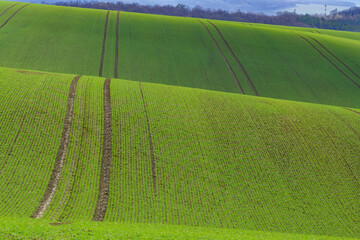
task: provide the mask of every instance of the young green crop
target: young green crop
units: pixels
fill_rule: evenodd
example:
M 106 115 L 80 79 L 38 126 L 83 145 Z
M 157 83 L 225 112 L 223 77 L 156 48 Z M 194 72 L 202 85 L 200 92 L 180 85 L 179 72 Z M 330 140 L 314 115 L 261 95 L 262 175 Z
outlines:
M 31 4 L 23 9 L 0 30 L 0 66 L 42 70 L 46 71 L 99 76 L 103 46 L 104 48 L 103 77 L 114 77 L 117 66 L 118 78 L 131 80 L 222 91 L 236 93 L 240 93 L 239 87 L 216 45 L 220 48 L 247 95 L 255 95 L 253 84 L 260 96 L 359 108 L 360 88 L 350 81 L 341 71 L 353 78 L 360 86 L 360 79 L 356 77 L 338 61 L 313 41 L 322 53 L 317 52 L 313 47 L 298 35 L 313 37 L 326 46 L 333 54 L 347 65 L 352 71 L 360 76 L 359 55 L 359 33 L 340 32 L 336 34 L 332 31 L 221 21 L 211 21 L 220 31 L 233 52 L 228 48 L 218 32 L 207 20 L 202 20 L 208 27 L 216 42 L 215 44 L 205 28 L 196 19 L 132 13 L 119 12 L 119 24 L 117 24 L 117 11 L 110 11 L 106 32 L 105 46 L 103 42 L 107 11 Z M 20 3 L 0 18 L 0 22 L 4 22 L 6 18 L 24 4 Z M 251 84 L 235 58 L 238 58 L 251 79 Z M 9 2 L 0 2 L 1 10 L 9 6 Z M 321 54 L 329 58 L 334 64 L 329 63 Z M 119 39 L 116 47 L 117 30 Z M 116 56 L 119 61 L 115 67 Z
M 311 104 L 147 83 L 143 83 L 113 79 L 110 83 L 113 132 L 109 201 L 106 206 L 105 222 L 166 224 L 237 229 L 310 235 L 322 235 L 342 237 L 357 237 L 360 233 L 358 226 L 360 187 L 360 161 L 360 139 L 359 114 L 344 108 Z M 1 166 L 5 166 L 0 176 L 0 216 L 29 217 L 38 204 L 49 180 L 60 143 L 61 133 L 64 122 L 69 85 L 74 76 L 0 68 L 0 90 L 3 97 L 0 119 L 1 136 L 0 140 Z M 93 217 L 99 187 L 104 128 L 104 108 L 103 103 L 104 79 L 95 77 L 81 77 L 77 87 L 68 150 L 57 191 L 42 219 L 63 222 L 90 221 Z
M 0 237 L 7 239 L 104 239 L 102 238 L 111 239 L 183 239 L 188 240 L 198 239 L 225 240 L 229 239 L 264 240 L 276 240 L 280 239 L 287 240 L 356 240 L 354 239 L 325 236 L 305 235 L 297 235 L 282 233 L 275 233 L 255 231 L 248 231 L 233 229 L 201 228 L 182 226 L 155 224 L 139 224 L 117 223 L 98 223 L 94 222 L 78 221 L 68 224 L 54 226 L 52 221 L 44 220 L 33 220 L 21 218 L 0 218 L 0 224 L 2 227 L 0 230 Z
M 47 73 L 31 72 L 32 73 L 18 70 L 1 71 L 0 83 L 1 82 L 1 115 L 0 119 L 1 125 L 0 155 L 1 161 L 0 165 L 1 169 L 0 180 L 0 206 L 1 216 L 29 216 L 37 205 L 46 187 L 60 142 L 63 120 L 65 116 L 66 102 L 71 76 L 65 75 L 56 75 Z

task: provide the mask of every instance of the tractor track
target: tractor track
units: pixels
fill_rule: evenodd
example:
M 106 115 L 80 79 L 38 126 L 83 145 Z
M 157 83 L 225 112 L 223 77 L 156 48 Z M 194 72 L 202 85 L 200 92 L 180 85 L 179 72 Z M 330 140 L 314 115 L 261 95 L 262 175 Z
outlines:
M 243 88 L 241 86 L 239 80 L 236 75 L 234 71 L 229 62 L 220 48 L 219 44 L 217 42 L 212 34 L 209 29 L 201 20 L 197 19 L 198 22 L 204 26 L 207 31 L 213 42 L 216 46 L 219 52 L 223 58 L 225 62 L 233 76 L 242 94 L 244 94 Z
M 106 19 L 105 24 L 104 31 L 104 35 L 102 47 L 102 51 L 100 64 L 99 71 L 99 77 L 102 77 L 103 67 L 104 62 L 105 48 L 106 43 L 107 33 L 108 20 L 110 11 L 107 11 Z
M 75 95 L 77 84 L 81 76 L 77 76 L 72 80 L 69 92 L 68 99 L 67 108 L 64 123 L 62 135 L 59 149 L 56 158 L 53 170 L 49 182 L 42 198 L 39 204 L 31 216 L 33 218 L 37 219 L 41 218 L 50 204 L 54 196 L 61 177 L 62 169 L 66 155 L 69 143 L 70 138 L 70 134 L 74 109 Z
M 114 78 L 118 78 L 118 60 L 119 52 L 118 54 L 119 48 L 119 12 L 117 12 L 117 16 L 116 29 L 116 35 L 115 52 L 115 61 L 114 74 Z
M 152 169 L 153 187 L 155 197 L 157 196 L 156 187 L 156 165 L 154 153 L 152 136 L 151 133 L 150 123 L 148 115 L 148 113 L 144 97 L 140 81 L 139 83 L 140 93 L 141 93 L 144 109 L 146 117 L 148 130 L 149 138 L 150 149 L 151 157 Z
M 18 12 L 27 6 L 31 4 L 27 4 L 23 6 L 18 9 L 0 26 L 0 29 L 4 27 Z
M 225 38 L 220 30 L 215 24 L 208 20 L 206 21 L 213 26 L 217 31 L 224 42 L 233 56 L 236 60 L 246 76 L 246 77 L 251 85 L 256 95 L 259 96 L 259 94 L 254 84 L 245 68 L 236 55 L 230 45 Z
M 0 18 L 2 16 L 13 7 L 17 5 L 18 4 L 15 4 L 11 6 L 5 10 L 0 14 Z
M 344 109 L 352 112 L 356 114 L 360 115 L 360 112 L 358 112 L 354 110 L 347 108 L 342 108 Z
M 110 176 L 111 170 L 112 144 L 112 117 L 111 104 L 110 87 L 111 79 L 106 79 L 104 83 L 104 126 L 103 147 L 103 151 L 101 163 L 101 167 L 99 189 L 98 197 L 92 221 L 102 221 L 104 220 L 107 208 L 109 195 Z
M 342 70 L 331 60 L 326 56 L 313 44 L 306 38 L 303 36 L 299 34 L 297 35 L 304 40 L 310 45 L 325 59 L 330 63 L 341 73 L 348 79 L 354 83 L 358 88 L 360 88 L 360 84 L 359 84 L 349 76 Z
M 344 66 L 353 74 L 359 79 L 360 79 L 360 76 L 356 73 L 346 64 L 334 54 L 326 47 L 316 39 L 312 37 L 307 35 L 310 38 L 317 43 L 326 51 L 338 61 Z

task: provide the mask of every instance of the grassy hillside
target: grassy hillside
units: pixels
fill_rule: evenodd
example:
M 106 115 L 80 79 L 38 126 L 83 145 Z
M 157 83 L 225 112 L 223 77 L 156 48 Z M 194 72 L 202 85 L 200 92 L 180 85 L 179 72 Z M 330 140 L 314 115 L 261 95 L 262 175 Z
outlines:
M 35 217 L 54 222 L 88 221 L 97 218 L 108 222 L 166 224 L 225 228 L 310 235 L 324 235 L 342 237 L 359 237 L 360 193 L 359 183 L 360 175 L 360 140 L 359 110 L 270 99 L 226 93 L 112 79 L 106 81 L 102 78 L 43 73 L 1 68 L 0 87 L 2 99 L 0 106 L 1 111 L 0 166 L 0 217 Z M 109 150 L 111 165 L 107 165 Z
M 212 21 L 219 31 L 206 20 L 161 16 L 120 12 L 59 7 L 32 4 L 23 8 L 0 29 L 0 66 L 76 74 L 119 78 L 131 80 L 214 90 L 251 95 L 360 108 L 360 69 L 359 62 L 360 50 L 359 33 L 335 32 L 331 31 L 252 24 L 235 23 L 220 21 Z M 7 19 L 25 4 L 19 3 L 0 17 L 0 24 L 5 23 Z M 0 14 L 14 3 L 0 1 Z
M 350 240 L 350 238 L 331 237 L 327 236 L 303 235 L 254 231 L 247 231 L 232 229 L 206 228 L 201 228 L 182 226 L 155 224 L 145 224 L 107 223 L 98 223 L 82 221 L 77 221 L 70 224 L 56 225 L 52 222 L 48 220 L 35 220 L 7 218 L 0 218 L 0 223 L 2 227 L 0 230 L 0 237 L 7 239 L 103 239 L 104 237 L 107 239 L 182 239 L 187 240 L 200 239 L 221 240 L 225 239 L 252 240 L 276 240 L 280 239 L 285 240 Z

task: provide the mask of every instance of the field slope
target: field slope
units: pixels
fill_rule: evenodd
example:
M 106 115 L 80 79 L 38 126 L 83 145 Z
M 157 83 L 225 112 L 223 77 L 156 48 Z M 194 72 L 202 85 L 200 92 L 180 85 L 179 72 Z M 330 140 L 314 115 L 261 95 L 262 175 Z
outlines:
M 0 66 L 24 69 L 30 69 L 81 75 L 99 76 L 213 90 L 250 95 L 342 106 L 360 108 L 360 34 L 322 30 L 320 31 L 302 28 L 281 27 L 268 25 L 240 23 L 131 13 L 30 4 L 8 2 L 0 1 L 0 26 L 4 25 L 0 30 Z
M 359 110 L 210 91 L 115 79 L 47 73 L 0 68 L 0 93 L 2 97 L 0 104 L 0 168 L 0 218 L 27 218 L 31 216 L 50 222 L 74 223 L 93 220 L 110 222 L 182 225 L 279 233 L 341 237 L 359 237 L 360 195 L 360 117 Z M 49 185 L 54 193 L 46 207 L 42 207 L 42 198 L 47 197 Z M 58 164 L 59 153 L 63 157 L 62 164 Z M 43 214 L 36 214 L 40 205 Z M 10 222 L 9 228 L 18 231 Z M 52 180 L 54 175 L 58 176 L 57 181 Z

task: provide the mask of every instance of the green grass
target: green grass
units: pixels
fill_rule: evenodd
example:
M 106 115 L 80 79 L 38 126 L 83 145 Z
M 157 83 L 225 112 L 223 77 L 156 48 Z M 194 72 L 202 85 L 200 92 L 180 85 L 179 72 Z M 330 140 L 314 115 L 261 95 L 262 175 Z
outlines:
M 119 222 L 125 224 L 141 223 L 148 224 L 150 232 L 158 228 L 156 224 L 166 224 L 267 232 L 280 232 L 292 234 L 345 237 L 359 237 L 360 193 L 359 183 L 360 175 L 360 140 L 359 115 L 343 108 L 195 89 L 112 79 L 111 84 L 113 138 L 109 201 L 104 223 Z M 2 97 L 1 108 L 0 164 L 8 161 L 0 177 L 0 218 L 15 217 L 29 217 L 35 209 L 43 194 L 50 177 L 60 141 L 70 83 L 74 75 L 22 72 L 12 69 L 1 68 L 0 89 Z M 104 78 L 82 77 L 78 82 L 69 146 L 58 189 L 43 218 L 46 221 L 74 222 L 91 220 L 97 199 L 102 149 L 103 119 L 103 90 Z M 156 197 L 153 185 L 150 145 L 147 118 L 149 122 L 155 159 L 156 181 Z M 56 236 L 55 228 L 50 227 L 45 233 L 37 230 L 28 233 L 20 224 L 14 231 L 20 234 L 49 234 L 42 237 Z M 16 144 L 12 147 L 25 113 L 27 113 Z M 65 234 L 70 234 L 72 226 L 63 226 Z M 80 226 L 75 224 L 75 232 L 82 234 Z M 169 231 L 164 229 L 165 236 L 176 237 Z M 129 230 L 128 235 L 136 237 L 135 232 Z M 32 220 L 21 224 L 32 224 L 37 222 Z M 160 231 L 152 238 L 160 238 Z M 111 234 L 118 234 L 110 227 Z M 12 231 L 3 230 L 9 235 Z
M 39 220 L 11 218 L 0 218 L 0 237 L 4 239 L 154 239 L 207 239 L 216 240 L 220 239 L 259 240 L 276 240 L 280 239 L 287 240 L 350 240 L 350 238 L 342 238 L 325 236 L 303 235 L 296 235 L 280 233 L 275 233 L 255 231 L 247 231 L 231 229 L 205 228 L 200 228 L 158 224 L 137 224 L 115 223 L 101 223 L 81 221 L 77 221 L 69 224 L 54 226 L 50 225 L 51 221 L 43 220 Z
M 260 96 L 274 98 L 341 106 L 360 108 L 360 88 L 345 77 L 297 34 L 308 34 L 319 40 L 360 76 L 360 61 L 359 33 L 339 32 L 324 30 L 317 32 L 313 29 L 217 21 L 212 21 L 218 26 L 249 74 Z M 121 12 L 119 26 L 119 61 L 118 66 L 119 78 L 130 80 L 238 93 L 240 91 L 232 75 L 205 28 L 196 19 Z M 103 42 L 106 11 L 31 4 L 19 12 L 4 28 L 0 29 L 0 66 L 27 69 L 32 69 L 63 73 L 98 76 Z M 115 60 L 116 12 L 111 11 L 109 17 L 105 49 L 103 77 L 114 77 Z M 238 77 L 246 95 L 254 95 L 254 92 L 241 69 L 214 28 L 203 20 L 208 26 Z M 327 52 L 320 50 L 341 69 L 360 85 L 360 80 L 351 73 Z M 20 3 L 0 19 L 1 23 L 23 3 Z M 0 1 L 0 8 L 4 9 L 13 3 Z

